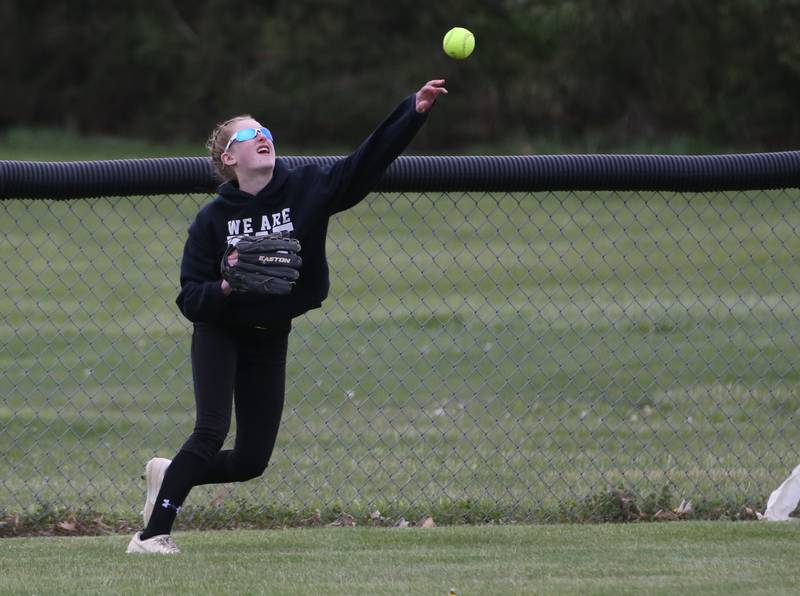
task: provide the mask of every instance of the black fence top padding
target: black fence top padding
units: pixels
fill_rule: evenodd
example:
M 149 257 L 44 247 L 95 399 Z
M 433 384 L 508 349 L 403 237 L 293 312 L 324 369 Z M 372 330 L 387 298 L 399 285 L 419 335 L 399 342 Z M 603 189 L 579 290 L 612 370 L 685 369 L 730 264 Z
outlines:
M 535 155 L 513 156 L 400 156 L 390 167 L 374 190 L 390 192 L 463 191 L 637 190 L 687 191 L 691 192 L 786 188 L 800 187 L 800 151 L 714 155 Z M 220 181 L 215 177 L 208 157 L 168 157 L 162 158 L 69 162 L 0 161 L 0 199 L 19 198 L 69 199 L 74 198 L 214 192 Z M 342 158 L 333 156 L 289 156 L 280 158 L 289 168 L 311 163 L 329 165 Z

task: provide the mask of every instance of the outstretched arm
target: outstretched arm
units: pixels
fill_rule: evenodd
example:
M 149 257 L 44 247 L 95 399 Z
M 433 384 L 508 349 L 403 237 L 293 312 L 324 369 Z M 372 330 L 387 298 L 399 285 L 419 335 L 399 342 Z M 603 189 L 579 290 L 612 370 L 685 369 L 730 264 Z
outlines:
M 416 111 L 419 113 L 427 112 L 433 105 L 439 95 L 446 95 L 448 92 L 444 85 L 446 80 L 442 79 L 428 81 L 416 94 Z
M 335 163 L 327 175 L 327 183 L 332 192 L 328 204 L 328 213 L 332 214 L 351 207 L 363 199 L 379 180 L 393 160 L 406 148 L 427 118 L 429 112 L 439 96 L 448 93 L 444 87 L 445 79 L 437 79 L 426 82 L 416 93 L 408 95 L 403 101 L 373 132 L 355 151 L 346 158 Z

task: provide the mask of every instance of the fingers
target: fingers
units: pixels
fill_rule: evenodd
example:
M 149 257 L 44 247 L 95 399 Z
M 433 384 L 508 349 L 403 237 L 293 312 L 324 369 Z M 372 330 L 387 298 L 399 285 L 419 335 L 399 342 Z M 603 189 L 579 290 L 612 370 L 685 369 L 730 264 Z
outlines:
M 416 108 L 418 112 L 427 112 L 436 100 L 438 96 L 448 94 L 448 90 L 444 87 L 445 81 L 444 79 L 435 79 L 427 82 L 416 94 Z
M 447 94 L 448 92 L 444 85 L 446 81 L 442 79 L 429 80 L 423 87 L 421 91 L 426 91 L 433 94 L 435 97 L 441 94 Z

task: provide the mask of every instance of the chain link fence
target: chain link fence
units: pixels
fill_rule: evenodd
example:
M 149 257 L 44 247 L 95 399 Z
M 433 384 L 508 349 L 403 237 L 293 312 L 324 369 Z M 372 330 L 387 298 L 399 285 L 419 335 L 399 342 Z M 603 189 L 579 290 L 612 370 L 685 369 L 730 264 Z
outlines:
M 285 523 L 328 523 L 342 511 L 379 524 L 430 514 L 442 521 L 547 521 L 651 517 L 691 500 L 696 515 L 735 515 L 763 507 L 768 495 L 798 462 L 800 295 L 800 196 L 792 189 L 709 192 L 668 191 L 378 192 L 332 220 L 328 245 L 333 289 L 324 307 L 296 320 L 290 340 L 286 411 L 272 462 L 262 478 L 242 484 L 195 488 L 182 519 L 233 525 L 278 519 Z M 63 509 L 135 521 L 143 499 L 142 466 L 153 456 L 172 457 L 193 428 L 193 396 L 188 352 L 191 329 L 175 307 L 180 257 L 189 222 L 212 194 L 179 194 L 74 200 L 18 199 L 1 201 L 2 257 L 0 414 L 2 465 L 0 504 L 3 519 Z

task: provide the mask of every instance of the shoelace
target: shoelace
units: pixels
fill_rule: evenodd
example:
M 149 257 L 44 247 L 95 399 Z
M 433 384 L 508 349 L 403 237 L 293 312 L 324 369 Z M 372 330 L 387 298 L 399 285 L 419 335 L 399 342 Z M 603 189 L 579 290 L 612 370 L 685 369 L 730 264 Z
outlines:
M 169 535 L 165 535 L 158 538 L 157 542 L 169 552 L 172 553 L 179 553 L 180 551 L 177 546 Z

